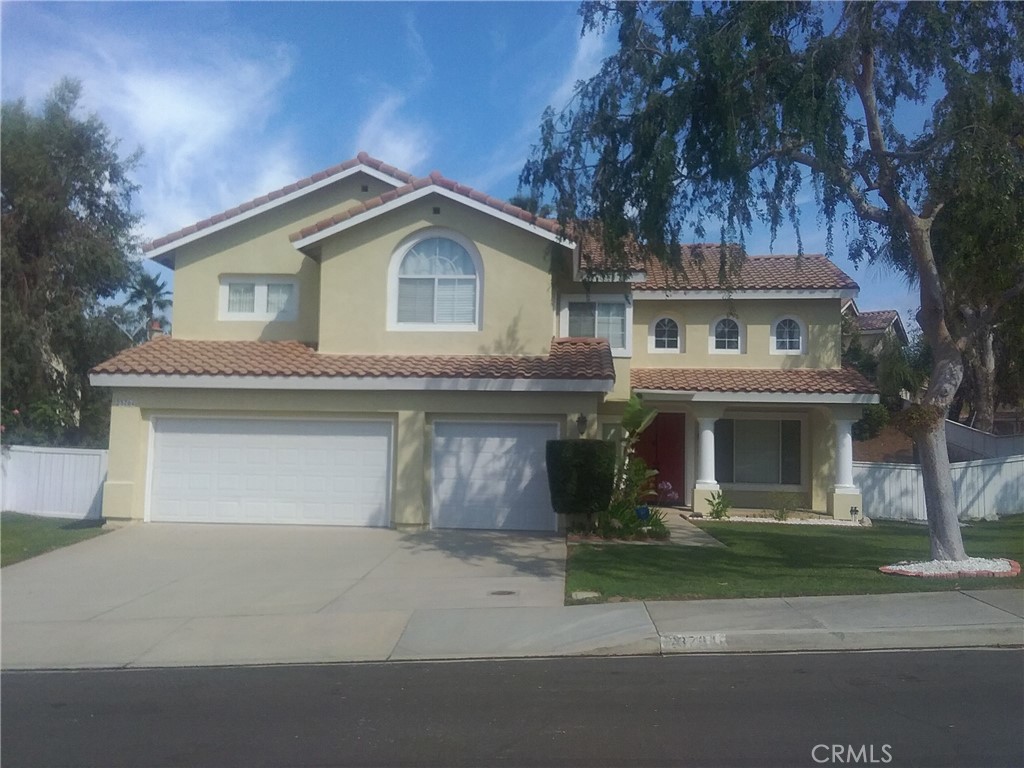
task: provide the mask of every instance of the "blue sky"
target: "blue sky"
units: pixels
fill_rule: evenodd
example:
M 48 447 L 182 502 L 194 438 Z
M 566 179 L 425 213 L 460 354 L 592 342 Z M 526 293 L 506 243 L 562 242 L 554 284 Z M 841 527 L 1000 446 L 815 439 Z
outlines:
M 141 145 L 145 154 L 137 175 L 143 238 L 157 237 L 355 155 L 360 149 L 419 176 L 433 170 L 499 197 L 512 196 L 546 105 L 563 106 L 577 81 L 593 74 L 614 44 L 613 35 L 581 37 L 577 3 L 544 2 L 288 3 L 2 3 L 2 91 L 4 100 L 23 97 L 35 105 L 61 76 L 73 75 L 84 82 L 83 105 L 106 121 L 126 153 Z M 861 283 L 861 309 L 896 308 L 910 322 L 917 295 L 885 268 L 849 264 L 841 234 L 837 236 L 835 261 Z M 808 194 L 801 217 L 805 252 L 824 249 L 824 230 L 818 226 L 813 198 Z M 758 228 L 747 238 L 748 253 L 769 253 L 768 230 Z M 796 252 L 795 234 L 788 227 L 779 232 L 774 253 Z

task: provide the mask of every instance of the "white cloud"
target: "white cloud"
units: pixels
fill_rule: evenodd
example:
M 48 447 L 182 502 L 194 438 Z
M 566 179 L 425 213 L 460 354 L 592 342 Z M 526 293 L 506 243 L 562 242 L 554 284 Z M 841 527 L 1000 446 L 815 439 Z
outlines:
M 549 96 L 548 102 L 554 109 L 559 110 L 567 104 L 572 96 L 578 82 L 587 80 L 597 73 L 604 59 L 609 54 L 609 45 L 613 40 L 611 29 L 599 34 L 591 32 L 579 38 L 574 56 L 568 69 L 561 80 Z
M 138 203 L 145 216 L 141 234 L 146 238 L 159 236 L 300 178 L 298 156 L 287 137 L 267 140 L 265 124 L 279 106 L 282 86 L 292 71 L 294 54 L 289 48 L 268 43 L 189 35 L 187 43 L 171 35 L 142 39 L 136 35 L 68 22 L 45 11 L 33 21 L 63 43 L 59 46 L 35 48 L 28 56 L 12 50 L 5 51 L 5 92 L 12 86 L 31 102 L 41 99 L 59 78 L 70 74 L 83 82 L 83 108 L 98 115 L 121 141 L 126 154 L 141 145 L 145 153 L 135 177 L 141 188 Z
M 433 141 L 427 129 L 420 125 L 402 117 L 401 110 L 406 101 L 406 96 L 394 93 L 383 98 L 380 102 L 361 123 L 357 134 L 355 151 L 363 150 L 398 168 L 414 173 L 419 173 L 421 164 L 429 157 Z

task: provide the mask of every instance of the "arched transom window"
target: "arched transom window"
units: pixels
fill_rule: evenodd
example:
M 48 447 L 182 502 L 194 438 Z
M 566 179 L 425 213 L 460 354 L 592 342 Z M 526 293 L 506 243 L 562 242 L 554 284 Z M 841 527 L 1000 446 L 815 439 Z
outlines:
M 774 338 L 775 351 L 782 352 L 799 352 L 802 347 L 802 336 L 800 324 L 794 319 L 790 318 L 783 318 L 776 323 Z
M 661 318 L 655 323 L 654 334 L 654 350 L 679 350 L 680 346 L 680 340 L 679 327 L 676 321 L 670 318 Z
M 718 321 L 715 326 L 714 337 L 714 345 L 716 350 L 733 350 L 738 351 L 740 348 L 740 331 L 738 323 L 734 320 L 730 318 L 723 318 Z
M 456 325 L 472 325 L 477 323 L 479 277 L 474 260 L 466 248 L 449 237 L 429 237 L 418 242 L 407 250 L 398 269 L 397 320 L 398 324 Z

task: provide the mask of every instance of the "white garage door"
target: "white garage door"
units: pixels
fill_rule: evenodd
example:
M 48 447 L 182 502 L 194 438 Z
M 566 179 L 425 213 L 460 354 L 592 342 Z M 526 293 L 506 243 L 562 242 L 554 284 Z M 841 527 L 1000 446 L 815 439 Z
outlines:
M 151 484 L 150 519 L 155 521 L 387 526 L 390 521 L 390 456 L 391 426 L 388 422 L 165 418 L 156 420 Z
M 546 440 L 558 438 L 558 425 L 538 423 L 501 423 L 435 422 L 432 452 L 433 474 L 432 526 L 442 528 L 467 528 L 521 530 L 555 530 L 558 522 L 550 504 L 545 458 Z

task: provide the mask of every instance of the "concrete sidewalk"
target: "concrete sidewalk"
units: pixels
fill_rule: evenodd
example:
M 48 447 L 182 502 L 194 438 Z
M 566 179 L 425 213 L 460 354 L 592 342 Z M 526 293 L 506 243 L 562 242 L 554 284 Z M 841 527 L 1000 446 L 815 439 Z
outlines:
M 365 661 L 608 655 L 641 655 L 699 652 L 807 651 L 1024 645 L 1024 591 L 1006 590 L 881 595 L 603 604 L 599 605 L 450 608 L 374 611 L 364 608 L 332 613 L 141 619 L 99 622 L 8 624 L 4 626 L 2 663 L 5 669 L 112 667 L 157 667 Z

